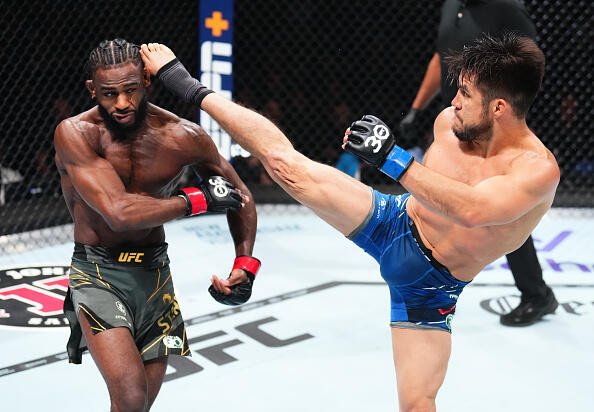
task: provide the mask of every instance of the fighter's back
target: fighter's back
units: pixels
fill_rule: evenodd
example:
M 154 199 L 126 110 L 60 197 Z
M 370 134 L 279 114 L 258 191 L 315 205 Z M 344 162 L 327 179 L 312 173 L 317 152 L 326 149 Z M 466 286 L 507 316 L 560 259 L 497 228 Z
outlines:
M 123 139 L 118 139 L 106 126 L 96 107 L 64 121 L 58 127 L 55 134 L 56 156 L 56 164 L 60 173 L 63 193 L 75 225 L 75 241 L 91 245 L 112 246 L 126 244 L 145 246 L 157 244 L 164 241 L 163 226 L 134 230 L 114 231 L 102 215 L 88 205 L 74 187 L 71 176 L 67 173 L 64 164 L 66 153 L 76 151 L 79 160 L 85 160 L 85 164 L 80 166 L 82 179 L 92 178 L 94 167 L 101 171 L 102 175 L 111 167 L 113 172 L 109 171 L 106 178 L 101 178 L 108 189 L 123 184 L 126 192 L 158 198 L 170 196 L 185 166 L 192 164 L 210 153 L 202 153 L 200 143 L 205 135 L 198 126 L 180 118 L 154 105 L 148 104 L 146 119 L 136 132 Z

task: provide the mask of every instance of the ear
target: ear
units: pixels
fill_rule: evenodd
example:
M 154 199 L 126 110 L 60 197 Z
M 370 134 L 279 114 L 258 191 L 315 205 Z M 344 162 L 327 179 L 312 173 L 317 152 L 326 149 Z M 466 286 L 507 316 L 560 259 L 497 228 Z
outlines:
M 143 83 L 145 88 L 148 88 L 151 84 L 151 75 L 149 71 L 145 68 L 143 68 Z
M 91 96 L 91 99 L 95 99 L 96 97 L 96 90 L 94 84 L 92 80 L 86 80 L 85 85 L 89 92 Z
M 508 112 L 511 108 L 509 104 L 506 100 L 499 98 L 498 99 L 494 99 L 492 103 L 492 111 L 495 118 L 499 117 L 503 115 Z

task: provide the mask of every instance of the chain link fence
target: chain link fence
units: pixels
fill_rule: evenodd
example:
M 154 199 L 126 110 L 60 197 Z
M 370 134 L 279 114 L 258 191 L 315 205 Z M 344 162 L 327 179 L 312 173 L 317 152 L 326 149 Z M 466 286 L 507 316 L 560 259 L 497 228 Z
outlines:
M 340 143 L 345 127 L 365 113 L 377 114 L 395 128 L 413 100 L 434 50 L 442 0 L 318 1 L 236 0 L 234 23 L 235 99 L 269 117 L 284 130 L 299 150 L 315 160 L 334 165 L 341 155 Z M 1 21 L 0 112 L 0 162 L 1 170 L 0 203 L 0 251 L 7 253 L 71 238 L 71 220 L 60 193 L 59 180 L 53 161 L 52 133 L 59 121 L 93 106 L 84 87 L 84 63 L 90 50 L 102 40 L 120 37 L 136 43 L 156 41 L 170 45 L 191 72 L 198 74 L 198 1 L 82 1 L 0 0 Z M 542 90 L 529 115 L 529 125 L 555 155 L 563 172 L 555 206 L 594 207 L 594 135 L 592 98 L 594 41 L 592 33 L 592 0 L 526 0 L 526 4 L 540 36 L 539 43 L 547 56 L 547 69 Z M 255 158 L 235 158 L 232 163 L 254 192 L 257 203 L 287 204 L 292 200 L 273 183 Z M 196 108 L 184 104 L 155 84 L 150 88 L 150 101 L 192 121 L 199 121 Z M 359 172 L 360 180 L 388 191 L 402 190 L 375 171 L 364 167 Z M 419 132 L 425 144 L 430 142 L 432 121 L 442 104 L 436 99 L 423 114 Z

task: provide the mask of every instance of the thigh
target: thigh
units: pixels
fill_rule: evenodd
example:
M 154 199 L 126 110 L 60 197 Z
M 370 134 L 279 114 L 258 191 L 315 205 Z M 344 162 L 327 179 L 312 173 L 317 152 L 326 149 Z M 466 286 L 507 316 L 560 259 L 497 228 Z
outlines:
M 144 366 L 137 348 L 129 329 L 123 327 L 119 327 L 105 330 L 99 333 L 93 334 L 89 321 L 82 310 L 77 315 L 90 353 L 105 381 L 112 398 L 128 392 L 134 392 L 140 390 L 146 390 L 146 378 Z
M 365 220 L 372 206 L 372 193 L 371 188 L 358 181 L 333 167 L 315 162 L 298 152 L 291 150 L 270 159 L 264 165 L 274 179 L 290 195 L 302 204 L 309 208 L 325 221 L 345 235 L 349 234 Z
M 397 381 L 399 401 L 402 410 L 408 410 L 413 405 L 434 405 L 436 395 L 444 380 L 451 351 L 451 336 L 448 332 L 436 330 L 424 330 L 392 328 L 392 339 L 394 359 Z

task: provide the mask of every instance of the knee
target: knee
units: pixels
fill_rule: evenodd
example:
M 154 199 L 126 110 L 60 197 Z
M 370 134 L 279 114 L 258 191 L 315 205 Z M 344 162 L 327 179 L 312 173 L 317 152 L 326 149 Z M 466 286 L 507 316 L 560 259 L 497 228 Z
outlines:
M 269 152 L 263 162 L 265 167 L 273 180 L 282 185 L 291 189 L 296 190 L 308 180 L 309 175 L 307 165 L 307 158 L 291 148 L 281 149 Z
M 400 406 L 400 412 L 434 412 L 436 409 L 435 401 L 435 397 L 423 396 L 410 396 L 402 398 L 399 402 Z
M 110 390 L 111 406 L 111 412 L 143 412 L 148 410 L 148 392 L 146 384 L 145 385 L 139 384 L 122 387 L 113 393 Z

